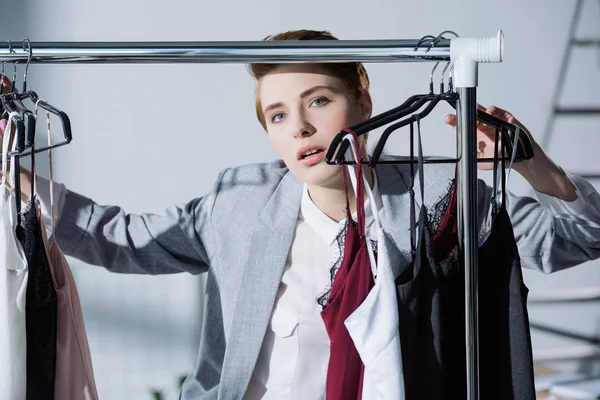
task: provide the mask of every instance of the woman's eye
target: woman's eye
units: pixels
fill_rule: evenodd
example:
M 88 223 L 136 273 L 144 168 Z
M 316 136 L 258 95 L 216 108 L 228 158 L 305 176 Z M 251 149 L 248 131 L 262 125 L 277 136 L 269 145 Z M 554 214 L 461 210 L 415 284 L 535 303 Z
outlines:
M 328 99 L 324 98 L 318 98 L 313 101 L 311 105 L 316 106 L 318 107 L 323 105 L 327 103 L 328 101 Z
M 279 122 L 282 118 L 283 120 L 284 115 L 283 113 L 280 113 L 276 114 L 271 117 L 271 121 L 274 122 Z

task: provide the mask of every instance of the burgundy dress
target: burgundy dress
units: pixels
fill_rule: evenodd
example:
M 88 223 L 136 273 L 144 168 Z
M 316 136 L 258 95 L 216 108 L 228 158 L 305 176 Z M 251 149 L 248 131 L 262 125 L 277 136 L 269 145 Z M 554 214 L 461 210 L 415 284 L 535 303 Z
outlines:
M 347 178 L 346 181 L 346 202 L 348 227 L 345 240 L 343 261 L 333 281 L 329 301 L 321 314 L 331 343 L 326 385 L 326 400 L 350 400 L 362 398 L 362 386 L 364 367 L 352 340 L 345 326 L 344 322 L 364 301 L 374 284 L 374 280 L 371 269 L 365 233 L 365 217 L 364 202 L 357 200 L 357 220 L 356 224 L 352 220 L 349 208 Z M 357 199 L 363 199 L 364 188 L 359 166 L 357 169 Z M 344 168 L 344 178 L 346 174 Z

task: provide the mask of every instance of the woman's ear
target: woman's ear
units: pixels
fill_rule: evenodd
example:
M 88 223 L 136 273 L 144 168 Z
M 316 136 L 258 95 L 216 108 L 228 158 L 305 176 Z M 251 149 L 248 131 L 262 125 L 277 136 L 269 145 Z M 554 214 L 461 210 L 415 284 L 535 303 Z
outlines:
M 369 92 L 367 90 L 363 91 L 359 100 L 359 105 L 362 119 L 365 120 L 371 117 L 372 113 L 372 99 Z

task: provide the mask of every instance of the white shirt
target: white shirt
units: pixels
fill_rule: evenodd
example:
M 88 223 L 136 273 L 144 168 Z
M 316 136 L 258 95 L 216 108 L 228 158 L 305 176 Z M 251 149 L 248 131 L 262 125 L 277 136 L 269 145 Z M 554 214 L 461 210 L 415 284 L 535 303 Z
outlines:
M 260 399 L 268 400 L 295 399 L 324 399 L 326 378 L 330 351 L 330 341 L 320 314 L 323 307 L 317 301 L 331 286 L 332 279 L 331 274 L 340 264 L 343 252 L 343 243 L 346 221 L 335 222 L 314 205 L 305 185 L 293 243 L 285 267 L 271 319 L 245 399 L 251 400 Z M 371 228 L 373 220 L 368 199 L 365 203 L 367 229 Z M 377 203 L 379 198 L 376 181 L 372 190 Z M 374 232 L 369 232 L 367 236 L 373 237 Z
M 335 222 L 314 205 L 305 187 L 292 246 L 285 267 L 271 319 L 245 399 L 250 400 L 262 399 L 267 400 L 323 399 L 325 395 L 325 385 L 329 354 L 329 339 L 320 315 L 321 307 L 316 300 L 330 288 L 332 266 L 340 262 L 343 246 L 338 243 L 345 226 L 345 221 Z M 587 200 L 595 191 L 588 181 L 570 176 L 577 190 L 578 198 L 571 203 L 536 192 L 540 204 L 557 217 L 576 219 L 585 224 L 598 225 L 600 216 Z M 45 219 L 49 216 L 49 181 L 38 175 L 38 195 Z M 56 220 L 58 221 L 66 198 L 66 188 L 55 181 L 54 186 Z M 381 205 L 376 181 L 373 191 L 379 209 Z M 367 227 L 372 226 L 372 215 L 366 206 Z

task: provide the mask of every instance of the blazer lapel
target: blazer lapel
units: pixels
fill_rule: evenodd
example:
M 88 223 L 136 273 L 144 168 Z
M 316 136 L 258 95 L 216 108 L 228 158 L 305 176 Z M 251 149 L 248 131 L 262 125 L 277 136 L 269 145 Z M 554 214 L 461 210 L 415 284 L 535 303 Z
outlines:
M 218 399 L 238 399 L 243 397 L 253 372 L 270 318 L 274 303 L 294 234 L 299 211 L 303 185 L 287 171 L 263 211 L 255 229 L 249 237 L 251 244 L 242 282 L 242 286 L 238 294 L 227 344 Z

